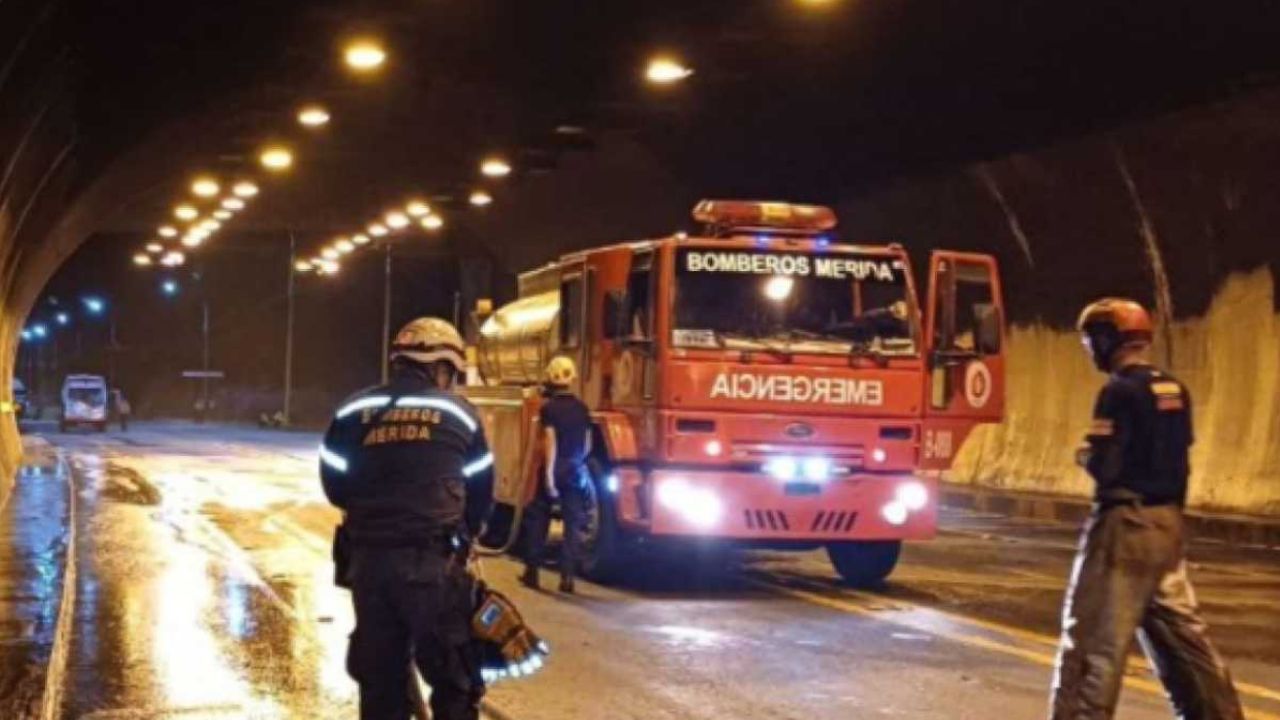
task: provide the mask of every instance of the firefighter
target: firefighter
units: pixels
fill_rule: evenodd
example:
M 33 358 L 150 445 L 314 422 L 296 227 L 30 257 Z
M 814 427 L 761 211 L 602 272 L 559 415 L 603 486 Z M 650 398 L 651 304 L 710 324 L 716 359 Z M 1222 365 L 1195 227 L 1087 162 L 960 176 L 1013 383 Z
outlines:
M 1227 667 L 1210 642 L 1186 572 L 1184 509 L 1189 471 L 1188 450 L 1192 442 L 1191 399 L 1185 385 L 1150 363 L 1151 320 L 1142 306 L 1130 300 L 1105 298 L 1084 308 L 1077 326 L 1097 368 L 1111 376 L 1096 400 L 1092 424 L 1077 459 L 1096 481 L 1095 506 L 1085 527 L 1068 591 L 1051 704 L 1052 720 L 1090 720 L 1114 717 L 1127 658 L 1135 632 L 1168 694 L 1177 717 L 1189 720 L 1242 720 L 1243 716 Z
M 536 590 L 539 586 L 539 568 L 543 561 L 553 503 L 559 500 L 563 520 L 564 534 L 560 563 L 560 592 L 572 594 L 575 590 L 574 580 L 577 568 L 582 534 L 585 530 L 588 495 L 587 484 L 591 482 L 586 466 L 586 461 L 591 451 L 591 423 L 588 407 L 569 390 L 577 375 L 575 363 L 568 357 L 558 356 L 549 363 L 545 375 L 546 399 L 540 412 L 540 424 L 543 429 L 543 476 L 539 491 L 528 511 L 529 535 L 524 572 L 520 579 L 523 584 Z
M 475 409 L 452 391 L 465 370 L 462 339 L 451 323 L 435 318 L 420 318 L 408 324 L 395 336 L 390 355 L 392 381 L 353 395 L 337 411 L 320 448 L 322 482 L 328 499 L 345 513 L 334 546 L 337 582 L 352 591 L 356 623 L 350 642 L 346 667 L 360 689 L 360 717 L 365 720 L 403 720 L 410 716 L 411 668 L 415 665 L 432 688 L 431 709 L 435 720 L 475 720 L 483 690 L 478 653 L 470 632 L 474 585 L 465 568 L 471 540 L 478 537 L 493 500 L 492 458 Z

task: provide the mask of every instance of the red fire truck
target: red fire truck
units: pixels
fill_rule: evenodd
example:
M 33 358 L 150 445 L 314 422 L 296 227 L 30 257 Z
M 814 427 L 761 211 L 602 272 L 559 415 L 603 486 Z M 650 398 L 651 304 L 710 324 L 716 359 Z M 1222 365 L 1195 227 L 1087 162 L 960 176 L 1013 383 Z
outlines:
M 584 250 L 519 277 L 519 298 L 495 312 L 479 313 L 478 381 L 467 392 L 483 415 L 496 454 L 498 503 L 489 543 L 510 546 L 518 535 L 520 514 L 536 489 L 540 374 L 550 358 L 563 353 L 579 363 L 578 392 L 592 410 L 596 429 L 591 511 L 585 572 L 603 580 L 622 573 L 637 547 L 665 539 L 719 541 L 774 548 L 825 548 L 838 573 L 852 585 L 874 584 L 895 567 L 903 540 L 931 539 L 937 528 L 936 484 L 928 471 L 944 470 L 976 424 L 1000 421 L 1003 413 L 1004 343 L 1002 296 L 996 261 L 986 255 L 935 250 L 927 268 L 928 296 L 921 305 L 909 257 L 901 245 L 853 245 L 832 240 L 836 216 L 829 208 L 778 202 L 702 201 L 692 213 L 703 232 Z

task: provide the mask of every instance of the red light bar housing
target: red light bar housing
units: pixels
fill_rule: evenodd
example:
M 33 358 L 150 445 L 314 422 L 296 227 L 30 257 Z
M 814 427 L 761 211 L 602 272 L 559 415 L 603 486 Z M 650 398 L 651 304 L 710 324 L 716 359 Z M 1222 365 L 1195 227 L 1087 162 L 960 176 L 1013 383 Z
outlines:
M 837 217 L 832 209 L 824 206 L 763 201 L 703 200 L 694 207 L 692 215 L 695 220 L 707 225 L 712 235 L 723 235 L 731 231 L 780 232 L 805 235 L 824 233 L 836 227 Z

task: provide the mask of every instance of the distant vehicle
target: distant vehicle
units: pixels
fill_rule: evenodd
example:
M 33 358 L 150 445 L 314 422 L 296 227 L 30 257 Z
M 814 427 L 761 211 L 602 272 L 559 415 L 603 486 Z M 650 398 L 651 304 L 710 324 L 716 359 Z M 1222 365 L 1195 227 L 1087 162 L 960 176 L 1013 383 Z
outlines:
M 19 378 L 13 378 L 12 393 L 15 417 L 19 419 L 25 418 L 29 410 L 29 398 L 27 390 L 24 383 Z
M 108 415 L 108 387 L 104 377 L 95 375 L 68 375 L 64 381 L 62 392 L 62 414 L 59 424 L 60 431 L 64 432 L 73 425 L 89 425 L 101 433 L 107 429 Z

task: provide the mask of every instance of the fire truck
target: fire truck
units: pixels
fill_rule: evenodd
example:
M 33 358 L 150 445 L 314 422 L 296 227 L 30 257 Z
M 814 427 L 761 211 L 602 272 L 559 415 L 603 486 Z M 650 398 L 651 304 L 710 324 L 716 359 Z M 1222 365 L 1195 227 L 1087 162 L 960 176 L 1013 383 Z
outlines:
M 495 311 L 483 300 L 477 310 L 476 376 L 467 391 L 483 418 L 496 455 L 497 506 L 487 544 L 506 549 L 518 542 L 521 513 L 538 488 L 540 382 L 545 364 L 558 353 L 574 358 L 579 368 L 576 391 L 593 411 L 594 435 L 584 573 L 604 581 L 622 576 L 644 546 L 679 541 L 804 550 L 825 548 L 839 576 L 856 587 L 879 583 L 893 571 L 904 540 L 930 540 L 938 527 L 936 472 L 946 469 L 975 425 L 1000 421 L 1004 405 L 1004 331 L 1001 287 L 995 258 L 979 254 L 934 250 L 922 277 L 916 277 L 904 246 L 847 244 L 833 239 L 837 216 L 827 207 L 783 203 L 707 200 L 692 212 L 702 232 L 581 250 L 519 277 L 519 298 Z M 928 293 L 921 304 L 916 283 L 927 283 Z

